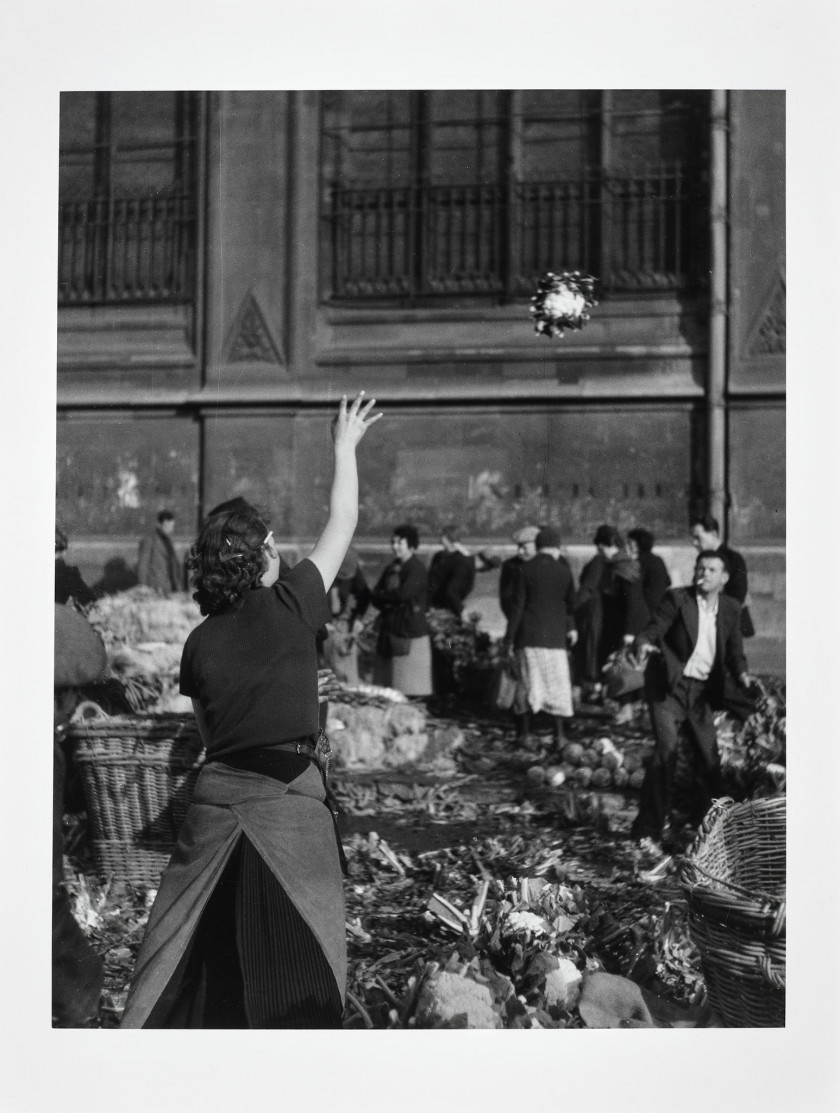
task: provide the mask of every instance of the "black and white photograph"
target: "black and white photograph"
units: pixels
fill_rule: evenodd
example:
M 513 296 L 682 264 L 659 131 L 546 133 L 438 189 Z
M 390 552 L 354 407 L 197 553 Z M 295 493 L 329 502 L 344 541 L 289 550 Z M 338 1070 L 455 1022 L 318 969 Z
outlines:
M 39 676 L 10 688 L 9 788 L 37 806 L 9 825 L 18 856 L 37 821 L 37 851 L 13 868 L 37 896 L 37 918 L 10 875 L 7 908 L 46 943 L 46 869 L 51 869 L 51 941 L 33 953 L 27 1015 L 68 1065 L 112 1054 L 97 1097 L 131 1111 L 189 1101 L 184 1047 L 227 1074 L 208 1104 L 267 1100 L 237 1089 L 234 1040 L 259 1077 L 318 1107 L 518 1108 L 563 1095 L 593 1107 L 787 1109 L 793 1089 L 774 1080 L 807 1016 L 826 1039 L 839 986 L 826 898 L 837 872 L 830 785 L 837 763 L 831 702 L 836 595 L 817 579 L 816 550 L 835 552 L 831 471 L 838 399 L 825 333 L 791 364 L 809 396 L 809 423 L 787 388 L 788 269 L 800 330 L 831 314 L 830 277 L 805 258 L 791 209 L 802 100 L 791 67 L 721 65 L 692 47 L 689 23 L 642 52 L 669 65 L 630 66 L 622 49 L 590 68 L 564 59 L 605 34 L 594 6 L 556 21 L 557 66 L 545 65 L 538 6 L 518 13 L 543 64 L 531 71 L 517 38 L 515 64 L 475 67 L 457 17 L 442 67 L 394 58 L 397 28 L 378 5 L 361 5 L 355 34 L 392 45 L 385 66 L 324 65 L 313 30 L 279 48 L 289 68 L 267 66 L 253 9 L 254 72 L 234 68 L 223 44 L 179 68 L 174 34 L 160 54 L 45 72 L 36 215 L 41 253 L 34 328 L 48 332 L 30 403 L 7 405 L 7 484 L 37 520 L 38 573 L 9 572 L 22 658 L 38 653 Z M 809 1110 L 835 1108 L 837 1074 L 814 1044 Z M 447 38 L 443 7 L 408 17 L 423 41 Z M 164 1069 L 159 1047 L 179 1080 L 161 1095 L 123 1092 Z M 99 1029 L 217 1030 L 187 1037 L 106 1036 Z M 732 46 L 749 38 L 748 5 L 735 5 Z M 821 143 L 831 146 L 835 89 L 825 92 Z M 39 758 L 35 782 L 12 745 L 21 736 Z M 40 582 L 54 533 L 54 607 Z M 791 673 L 791 827 L 788 823 L 788 669 Z M 626 1036 L 624 1029 L 694 1029 L 685 1036 Z M 787 617 L 788 535 L 798 602 Z M 10 548 L 31 549 L 13 509 Z M 177 32 L 199 24 L 186 4 L 172 18 Z M 354 1084 L 321 1078 L 333 1056 Z M 824 244 L 840 246 L 827 196 Z M 331 31 L 354 26 L 351 8 L 342 8 Z M 790 982 L 787 969 L 788 880 L 792 926 Z M 837 23 L 814 3 L 814 28 Z M 121 23 L 121 52 L 131 47 L 131 20 Z

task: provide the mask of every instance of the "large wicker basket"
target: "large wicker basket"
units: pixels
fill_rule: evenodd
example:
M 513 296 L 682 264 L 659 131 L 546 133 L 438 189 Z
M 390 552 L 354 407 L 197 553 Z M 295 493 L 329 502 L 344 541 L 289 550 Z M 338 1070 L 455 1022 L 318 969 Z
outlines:
M 94 851 L 101 874 L 139 886 L 157 887 L 192 798 L 194 784 L 205 755 L 192 714 L 147 714 L 77 720 L 72 724 L 70 734 L 85 793 Z
M 783 1027 L 785 1023 L 786 823 L 786 797 L 780 796 L 737 804 L 728 799 L 716 801 L 705 818 L 698 837 L 685 858 L 680 861 L 680 881 L 687 897 L 690 933 L 699 950 L 710 1003 L 727 1027 Z

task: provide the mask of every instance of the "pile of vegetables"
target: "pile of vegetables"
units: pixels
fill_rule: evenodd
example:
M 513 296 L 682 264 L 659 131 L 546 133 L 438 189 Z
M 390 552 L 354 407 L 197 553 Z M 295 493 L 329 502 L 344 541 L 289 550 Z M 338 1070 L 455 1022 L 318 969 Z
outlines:
M 704 1000 L 704 986 L 673 864 L 658 865 L 628 835 L 636 804 L 633 789 L 653 740 L 641 718 L 616 725 L 606 709 L 584 705 L 572 725 L 573 737 L 556 756 L 516 745 L 508 716 L 490 710 L 474 711 L 455 699 L 444 714 L 421 714 L 424 734 L 441 738 L 450 765 L 425 771 L 417 764 L 371 772 L 339 767 L 331 783 L 339 805 L 350 874 L 347 883 L 348 989 L 345 1027 L 585 1027 L 611 1023 L 595 991 L 620 989 L 635 1003 L 622 1024 L 647 1024 L 639 990 L 674 1009 L 674 1024 L 691 1024 Z M 82 926 L 106 960 L 106 988 L 96 1026 L 114 1026 L 119 1019 L 153 892 L 96 882 L 89 847 L 70 830 L 67 834 L 68 888 Z M 720 723 L 725 769 L 738 771 L 744 787 L 765 791 L 769 768 L 784 761 L 784 687 L 778 684 L 741 730 Z M 397 692 L 360 685 L 331 698 L 331 714 L 338 718 L 374 708 L 382 715 L 409 715 L 419 728 L 418 710 Z
M 461 698 L 480 703 L 485 702 L 489 695 L 500 651 L 498 645 L 487 632 L 480 628 L 481 615 L 475 611 L 459 618 L 447 610 L 431 609 L 427 613 L 433 647 L 447 662 L 455 689 Z
M 540 772 L 531 775 L 535 783 L 546 783 L 554 788 L 568 783 L 582 789 L 601 790 L 630 788 L 639 789 L 644 778 L 644 762 L 651 749 L 650 743 L 645 744 L 617 746 L 609 736 L 603 735 L 587 743 L 585 740 L 568 742 L 563 748 L 560 762 L 541 767 Z
M 684 904 L 671 875 L 661 889 L 643 885 L 639 866 L 625 846 L 606 836 L 599 849 L 612 854 L 621 867 L 607 872 L 587 858 L 587 849 L 571 835 L 563 840 L 537 835 L 474 839 L 468 850 L 400 854 L 373 833 L 353 836 L 347 848 L 352 871 L 347 913 L 351 958 L 346 1026 L 393 1027 L 560 1028 L 604 1025 L 602 1016 L 587 1015 L 583 991 L 593 974 L 610 974 L 640 997 L 639 987 L 625 984 L 630 977 L 668 1001 L 675 1015 L 686 1016 L 706 1000 L 698 957 L 688 932 Z M 592 835 L 586 835 L 590 858 L 595 858 Z M 377 890 L 377 901 L 370 901 L 370 885 Z
M 726 793 L 739 800 L 776 795 L 786 790 L 786 689 L 783 681 L 765 679 L 762 683 L 762 693 L 753 712 L 742 726 L 724 714 L 718 716 L 716 722 Z
M 425 709 L 406 700 L 384 700 L 374 691 L 368 699 L 359 699 L 357 692 L 346 701 L 341 690 L 331 699 L 326 727 L 334 757 L 336 770 L 365 770 L 401 768 L 407 766 L 414 768 L 433 768 L 441 772 L 455 772 L 452 750 L 458 745 L 459 733 L 437 728 L 429 722 Z
M 127 591 L 98 598 L 84 613 L 102 639 L 107 652 L 110 674 L 105 682 L 85 689 L 85 695 L 109 713 L 186 712 L 191 710 L 190 700 L 178 694 L 178 676 L 181 653 L 188 634 L 202 620 L 197 604 L 186 593 L 163 598 L 148 587 L 138 586 Z
M 191 631 L 202 619 L 197 605 L 186 592 L 163 598 L 149 587 L 137 586 L 127 591 L 102 597 L 93 602 L 85 611 L 87 619 L 100 636 L 108 650 L 114 645 L 135 645 L 143 643 L 162 643 L 182 646 Z

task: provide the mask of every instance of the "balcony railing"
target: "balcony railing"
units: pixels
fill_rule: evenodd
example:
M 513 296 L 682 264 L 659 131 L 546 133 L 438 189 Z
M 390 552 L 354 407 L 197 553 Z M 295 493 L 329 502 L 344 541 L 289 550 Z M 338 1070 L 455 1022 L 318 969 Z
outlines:
M 699 187 L 685 177 L 679 165 L 618 178 L 596 173 L 574 181 L 513 184 L 509 189 L 489 185 L 380 188 L 340 186 L 333 189 L 327 217 L 332 249 L 332 296 L 337 299 L 405 299 L 441 295 L 488 295 L 516 297 L 533 290 L 537 277 L 547 270 L 578 269 L 596 274 L 605 290 L 681 289 L 691 284 L 701 268 L 691 217 L 700 199 Z
M 144 302 L 180 302 L 192 299 L 194 289 L 195 219 L 193 197 L 186 195 L 165 195 L 127 199 L 100 199 L 64 202 L 59 205 L 58 300 L 61 306 Z

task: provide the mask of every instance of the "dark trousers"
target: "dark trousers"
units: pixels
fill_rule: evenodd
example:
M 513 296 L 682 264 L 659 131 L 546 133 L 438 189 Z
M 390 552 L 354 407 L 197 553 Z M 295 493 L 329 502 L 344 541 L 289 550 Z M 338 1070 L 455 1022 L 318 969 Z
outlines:
M 655 746 L 641 789 L 639 813 L 633 825 L 634 837 L 660 837 L 666 822 L 672 819 L 676 803 L 684 813 L 678 817 L 682 821 L 699 822 L 719 789 L 720 763 L 713 712 L 706 698 L 706 682 L 681 677 L 672 691 L 663 699 L 649 702 Z

